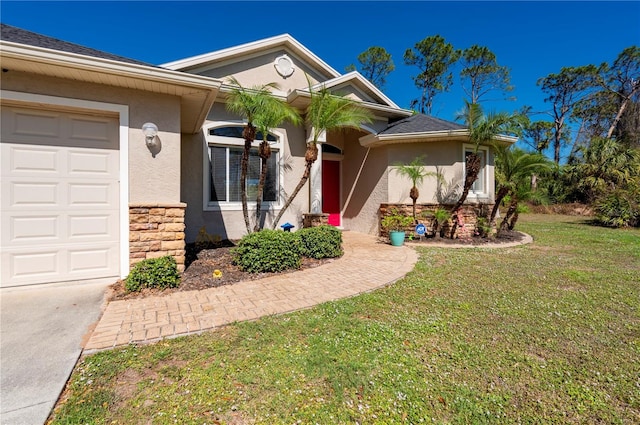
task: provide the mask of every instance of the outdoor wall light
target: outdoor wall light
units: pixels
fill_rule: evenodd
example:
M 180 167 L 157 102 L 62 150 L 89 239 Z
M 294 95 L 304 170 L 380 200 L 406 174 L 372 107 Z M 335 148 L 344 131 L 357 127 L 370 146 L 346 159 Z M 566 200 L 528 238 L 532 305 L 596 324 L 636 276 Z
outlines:
M 151 146 L 154 144 L 154 140 L 157 135 L 158 131 L 158 127 L 154 123 L 148 122 L 142 125 L 142 130 L 145 136 L 145 138 L 147 146 Z

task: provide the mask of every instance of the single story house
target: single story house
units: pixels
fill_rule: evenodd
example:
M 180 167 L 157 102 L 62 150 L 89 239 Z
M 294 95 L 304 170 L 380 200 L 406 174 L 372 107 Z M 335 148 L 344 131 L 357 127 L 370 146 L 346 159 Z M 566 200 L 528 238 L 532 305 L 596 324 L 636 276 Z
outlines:
M 401 108 L 357 72 L 341 74 L 292 37 L 282 35 L 157 66 L 103 52 L 2 24 L 0 46 L 1 74 L 1 213 L 0 246 L 2 287 L 96 279 L 125 278 L 133 264 L 145 258 L 173 255 L 184 268 L 185 246 L 202 232 L 225 239 L 239 239 L 246 233 L 238 189 L 242 119 L 228 112 L 224 103 L 231 89 L 228 78 L 233 76 L 245 87 L 275 82 L 280 88 L 273 93 L 303 112 L 311 99 L 307 77 L 315 88 L 323 86 L 360 102 L 374 114 L 374 121 L 356 130 L 330 132 L 323 143 L 306 191 L 302 191 L 281 220 L 301 228 L 304 213 L 328 218 L 329 223 L 347 230 L 378 234 L 380 205 L 390 203 L 409 203 L 410 182 L 393 171 L 393 165 L 425 154 L 427 169 L 443 174 L 444 184 L 428 178 L 420 189 L 422 203 L 449 203 L 461 186 L 469 132 L 462 125 L 419 114 Z M 268 135 L 272 150 L 266 187 L 263 220 L 267 228 L 302 175 L 309 128 L 285 124 Z M 483 171 L 468 201 L 492 204 L 494 197 L 493 157 L 490 146 L 482 146 Z M 250 158 L 249 188 L 257 177 L 257 157 Z

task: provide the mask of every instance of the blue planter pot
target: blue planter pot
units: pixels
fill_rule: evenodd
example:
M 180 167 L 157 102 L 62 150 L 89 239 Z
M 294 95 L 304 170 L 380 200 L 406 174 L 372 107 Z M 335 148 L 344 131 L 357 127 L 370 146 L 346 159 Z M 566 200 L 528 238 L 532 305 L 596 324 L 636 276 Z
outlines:
M 392 246 L 402 246 L 404 243 L 405 236 L 405 232 L 403 231 L 391 231 L 389 234 L 390 241 Z

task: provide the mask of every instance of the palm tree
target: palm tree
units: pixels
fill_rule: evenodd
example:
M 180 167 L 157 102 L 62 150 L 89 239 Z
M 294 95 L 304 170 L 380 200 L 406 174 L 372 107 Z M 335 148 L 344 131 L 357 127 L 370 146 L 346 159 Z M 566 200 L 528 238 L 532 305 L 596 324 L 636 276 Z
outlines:
M 537 153 L 528 153 L 521 149 L 510 146 L 500 145 L 494 144 L 494 150 L 496 158 L 496 170 L 495 175 L 497 188 L 495 202 L 489 220 L 491 228 L 495 223 L 495 218 L 500 205 L 504 198 L 515 190 L 518 184 L 523 184 L 525 180 L 531 182 L 531 176 L 546 170 L 552 170 L 552 165 L 548 159 L 542 155 Z
M 414 223 L 417 223 L 416 212 L 416 203 L 419 196 L 419 191 L 417 185 L 421 184 L 426 177 L 438 177 L 439 175 L 434 172 L 427 172 L 425 169 L 423 164 L 424 156 L 415 157 L 409 164 L 395 164 L 395 171 L 399 174 L 410 179 L 412 182 L 412 187 L 409 195 L 413 202 L 413 215 Z
M 522 115 L 517 113 L 512 114 L 502 113 L 492 113 L 488 115 L 483 114 L 482 109 L 479 104 L 472 103 L 465 101 L 465 108 L 458 118 L 463 118 L 469 130 L 469 140 L 475 147 L 474 152 L 468 153 L 465 160 L 466 165 L 463 189 L 461 196 L 451 210 L 453 214 L 463 205 L 467 198 L 470 190 L 477 179 L 482 166 L 481 162 L 481 158 L 478 154 L 480 145 L 491 143 L 497 136 L 509 133 L 514 133 L 519 132 L 519 126 L 527 118 Z
M 244 145 L 243 154 L 241 160 L 241 197 L 243 214 L 247 232 L 251 233 L 248 209 L 247 192 L 246 184 L 250 152 L 252 144 L 255 139 L 257 130 L 254 124 L 255 119 L 262 109 L 267 99 L 272 97 L 270 89 L 278 89 L 277 83 L 271 83 L 259 86 L 255 86 L 249 89 L 243 87 L 235 77 L 230 77 L 229 80 L 233 86 L 230 93 L 228 94 L 226 106 L 227 110 L 238 115 L 247 120 L 247 124 L 243 130 Z
M 347 128 L 359 128 L 360 124 L 371 122 L 373 117 L 370 112 L 359 105 L 354 101 L 345 97 L 333 95 L 324 85 L 315 93 L 311 88 L 311 82 L 307 76 L 309 84 L 310 103 L 306 111 L 306 121 L 312 132 L 311 140 L 307 144 L 305 155 L 305 167 L 302 177 L 273 222 L 274 229 L 281 218 L 310 177 L 311 169 L 318 156 L 318 142 L 321 136 L 334 129 Z
M 254 231 L 258 232 L 261 228 L 260 223 L 261 207 L 268 166 L 267 165 L 268 160 L 271 156 L 271 148 L 267 139 L 269 131 L 286 121 L 296 125 L 300 123 L 301 119 L 296 109 L 292 107 L 283 100 L 270 96 L 262 99 L 262 107 L 258 112 L 255 118 L 255 124 L 262 136 L 262 141 L 259 146 L 258 151 L 258 155 L 261 159 L 261 169 L 257 191 L 256 200 L 256 221 L 254 227 Z
M 628 148 L 614 139 L 594 138 L 589 146 L 581 149 L 583 157 L 583 162 L 571 166 L 573 172 L 582 177 L 579 186 L 588 196 L 592 200 L 602 193 L 611 192 L 638 178 L 638 166 L 640 159 L 640 153 L 639 149 Z

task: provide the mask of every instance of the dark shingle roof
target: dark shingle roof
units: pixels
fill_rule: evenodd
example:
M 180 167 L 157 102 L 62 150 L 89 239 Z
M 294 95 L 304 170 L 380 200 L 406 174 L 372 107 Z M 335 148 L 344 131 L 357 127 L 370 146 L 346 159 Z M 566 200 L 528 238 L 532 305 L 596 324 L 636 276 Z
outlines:
M 466 129 L 467 127 L 463 125 L 422 114 L 416 114 L 409 117 L 390 123 L 388 127 L 378 133 L 381 134 L 396 134 L 415 133 L 439 131 L 455 130 Z
M 150 66 L 155 66 L 147 63 L 97 50 L 57 39 L 39 34 L 19 28 L 4 24 L 0 24 L 0 39 L 6 41 L 55 50 L 100 58 L 114 60 L 134 64 Z

